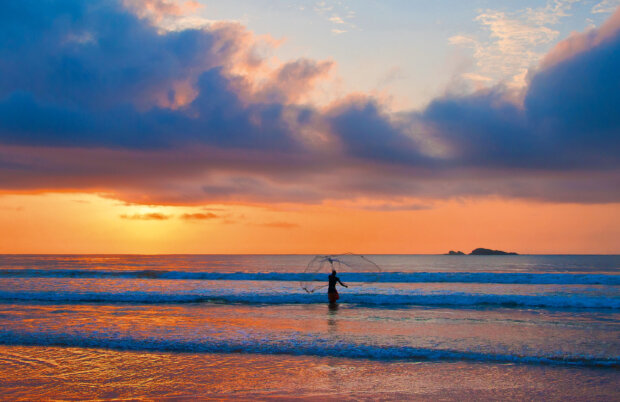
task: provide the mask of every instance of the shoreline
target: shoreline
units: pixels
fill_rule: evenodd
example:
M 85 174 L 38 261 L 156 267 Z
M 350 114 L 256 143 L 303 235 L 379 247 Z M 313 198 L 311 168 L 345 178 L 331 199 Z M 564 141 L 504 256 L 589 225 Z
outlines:
M 498 398 L 507 399 L 537 399 L 556 400 L 567 399 L 609 400 L 614 398 L 620 382 L 620 375 L 617 371 L 591 368 L 560 367 L 460 362 L 378 362 L 344 358 L 270 355 L 235 355 L 121 351 L 29 346 L 0 346 L 0 367 L 6 379 L 0 386 L 0 394 L 6 399 L 35 399 L 194 398 L 209 399 L 230 398 L 253 399 L 278 398 L 324 399 L 339 398 L 403 400 L 411 398 L 461 400 Z

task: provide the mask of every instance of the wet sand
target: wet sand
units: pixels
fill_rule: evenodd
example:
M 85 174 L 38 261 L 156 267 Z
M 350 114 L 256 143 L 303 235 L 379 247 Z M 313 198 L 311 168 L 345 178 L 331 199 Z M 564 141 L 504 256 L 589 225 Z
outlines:
M 620 372 L 616 369 L 579 368 L 535 365 L 452 362 L 387 362 L 345 358 L 277 355 L 160 353 L 155 352 L 117 351 L 100 349 L 24 346 L 0 346 L 0 372 L 4 373 L 0 386 L 2 400 L 39 400 L 130 399 L 215 399 L 230 398 L 251 400 L 259 399 L 368 400 L 401 400 L 405 399 L 446 400 L 496 399 L 509 400 L 617 400 L 620 387 Z

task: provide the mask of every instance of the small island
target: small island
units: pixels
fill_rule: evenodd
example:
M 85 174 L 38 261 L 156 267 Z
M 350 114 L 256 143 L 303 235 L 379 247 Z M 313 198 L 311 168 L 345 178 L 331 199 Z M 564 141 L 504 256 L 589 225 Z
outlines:
M 476 249 L 472 251 L 469 255 L 487 256 L 492 255 L 518 255 L 518 253 L 514 252 L 507 252 L 499 250 L 488 249 L 484 248 L 476 248 Z M 446 254 L 444 255 L 467 255 L 461 251 L 457 251 L 451 250 Z
M 470 253 L 470 255 L 519 255 L 515 252 L 507 252 L 499 250 L 495 250 L 483 248 L 477 248 Z

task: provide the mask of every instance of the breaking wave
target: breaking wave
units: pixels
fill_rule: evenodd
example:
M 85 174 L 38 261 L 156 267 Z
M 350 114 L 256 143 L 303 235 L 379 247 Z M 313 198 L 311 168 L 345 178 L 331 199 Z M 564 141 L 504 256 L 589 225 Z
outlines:
M 95 333 L 20 332 L 14 331 L 0 331 L 0 345 L 81 347 L 126 350 L 175 352 L 188 353 L 233 353 L 301 355 L 327 357 L 356 358 L 389 361 L 397 360 L 412 361 L 470 361 L 492 363 L 514 363 L 540 365 L 564 365 L 588 367 L 620 367 L 620 357 L 573 355 L 557 352 L 536 355 L 501 353 L 491 353 L 445 349 L 419 348 L 407 346 L 366 344 L 349 341 L 328 339 L 317 336 L 299 335 L 283 339 L 271 339 L 251 336 L 239 339 L 224 339 L 206 336 L 200 339 L 173 339 L 141 337 L 133 337 L 121 334 Z
M 309 294 L 297 292 L 273 291 L 236 291 L 229 289 L 205 289 L 201 290 L 170 292 L 149 291 L 103 292 L 9 291 L 0 291 L 0 302 L 48 303 L 105 303 L 158 304 L 199 303 L 213 303 L 267 305 L 298 304 L 314 304 L 326 302 L 326 295 L 321 293 Z M 575 294 L 555 294 L 533 295 L 473 293 L 444 291 L 426 293 L 415 290 L 394 293 L 349 293 L 341 295 L 341 302 L 370 307 L 398 307 L 419 306 L 461 308 L 484 308 L 497 307 L 504 308 L 591 309 L 620 309 L 620 297 L 594 296 Z
M 620 275 L 598 274 L 540 273 L 501 273 L 479 272 L 402 272 L 362 273 L 351 272 L 346 274 L 346 278 L 341 278 L 347 282 L 370 282 L 393 283 L 485 283 L 508 284 L 547 284 L 570 285 L 620 285 Z M 307 273 L 274 272 L 264 273 L 252 273 L 240 272 L 230 273 L 153 270 L 92 270 L 70 269 L 1 269 L 0 277 L 25 278 L 111 278 L 144 279 L 189 280 L 219 280 L 300 282 L 315 279 L 317 274 Z

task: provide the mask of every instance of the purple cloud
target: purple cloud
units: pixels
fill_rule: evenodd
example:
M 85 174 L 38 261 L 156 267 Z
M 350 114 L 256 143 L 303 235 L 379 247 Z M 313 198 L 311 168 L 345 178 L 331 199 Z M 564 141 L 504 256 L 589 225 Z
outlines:
M 517 102 L 507 89 L 499 87 L 467 95 L 436 98 L 425 110 L 393 114 L 372 97 L 348 97 L 325 109 L 295 103 L 328 73 L 333 63 L 301 59 L 288 62 L 270 72 L 262 85 L 235 72 L 240 68 L 259 71 L 263 64 L 252 45 L 252 35 L 238 24 L 215 24 L 207 28 L 162 32 L 149 20 L 132 13 L 119 2 L 99 0 L 46 2 L 9 0 L 0 3 L 0 189 L 7 191 L 71 190 L 100 192 L 129 202 L 153 204 L 198 204 L 211 201 L 248 202 L 319 202 L 323 200 L 363 197 L 441 197 L 494 195 L 555 201 L 612 202 L 620 200 L 620 50 L 620 10 L 601 29 L 569 38 L 580 46 L 559 45 L 531 76 L 522 102 Z

